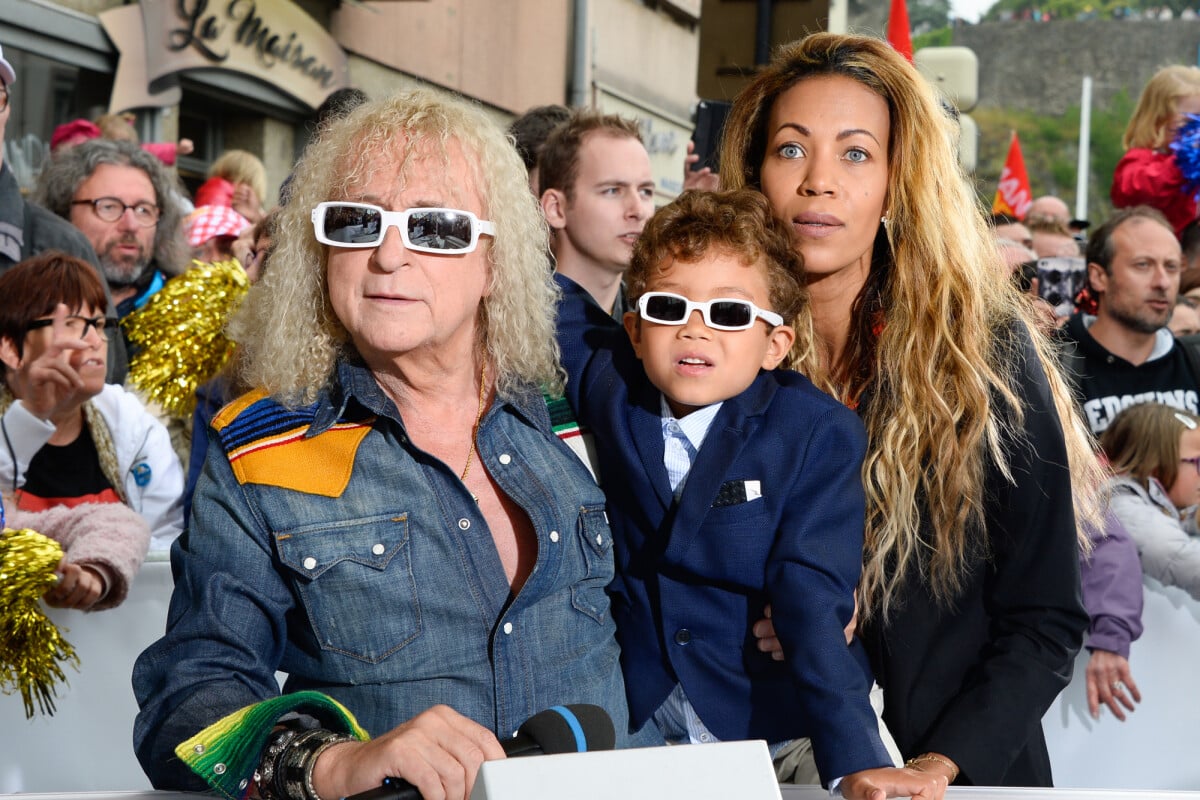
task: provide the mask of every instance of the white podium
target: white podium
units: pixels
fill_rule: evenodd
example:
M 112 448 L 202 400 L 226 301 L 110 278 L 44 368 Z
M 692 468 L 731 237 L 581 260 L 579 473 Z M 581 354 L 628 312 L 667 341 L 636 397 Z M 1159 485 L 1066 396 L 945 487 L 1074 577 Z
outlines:
M 686 798 L 692 800 L 780 800 L 780 792 L 766 743 L 762 741 L 742 741 L 698 745 L 674 746 L 516 758 L 484 763 L 471 796 L 471 800 L 658 800 L 662 798 Z

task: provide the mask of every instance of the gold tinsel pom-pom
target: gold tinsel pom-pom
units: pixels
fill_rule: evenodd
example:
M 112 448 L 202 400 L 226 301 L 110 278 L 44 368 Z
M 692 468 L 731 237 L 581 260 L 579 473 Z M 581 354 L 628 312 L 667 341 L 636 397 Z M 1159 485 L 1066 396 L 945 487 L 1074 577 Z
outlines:
M 47 618 L 40 605 L 43 594 L 57 582 L 56 570 L 64 553 L 57 542 L 32 530 L 16 530 L 5 528 L 0 536 L 0 690 L 7 694 L 20 690 L 27 718 L 34 716 L 34 700 L 43 714 L 52 715 L 55 709 L 56 685 L 67 681 L 61 665 L 68 663 L 77 668 L 80 661 L 72 646 L 64 639 L 56 626 Z
M 194 409 L 196 388 L 219 373 L 232 356 L 236 345 L 224 335 L 225 323 L 244 298 L 249 288 L 249 279 L 237 260 L 207 263 L 196 262 L 184 273 L 170 280 L 140 309 L 124 319 L 121 325 L 137 351 L 130 364 L 128 383 L 150 400 L 156 402 L 175 418 L 188 418 Z

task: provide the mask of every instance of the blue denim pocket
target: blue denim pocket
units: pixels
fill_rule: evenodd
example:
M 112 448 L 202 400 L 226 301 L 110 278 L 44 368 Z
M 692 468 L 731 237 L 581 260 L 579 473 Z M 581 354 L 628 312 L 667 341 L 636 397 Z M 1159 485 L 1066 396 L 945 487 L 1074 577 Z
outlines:
M 598 622 L 603 622 L 608 612 L 609 602 L 606 590 L 614 575 L 614 565 L 612 549 L 612 535 L 603 506 L 584 506 L 580 510 L 577 526 L 577 538 L 586 571 L 583 579 L 572 583 L 572 603 L 575 608 Z
M 422 618 L 411 561 L 408 514 L 400 513 L 321 523 L 277 532 L 275 539 L 281 561 L 289 568 L 315 636 L 322 648 L 375 664 L 414 641 L 422 632 Z

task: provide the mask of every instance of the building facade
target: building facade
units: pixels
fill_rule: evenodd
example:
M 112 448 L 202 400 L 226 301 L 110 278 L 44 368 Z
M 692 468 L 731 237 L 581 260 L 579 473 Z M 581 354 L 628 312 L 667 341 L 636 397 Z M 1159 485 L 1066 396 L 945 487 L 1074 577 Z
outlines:
M 73 119 L 130 111 L 143 141 L 193 140 L 196 152 L 178 160 L 179 175 L 191 186 L 201 182 L 210 163 L 226 149 L 241 148 L 257 154 L 268 167 L 270 202 L 312 133 L 314 110 L 330 92 L 351 85 L 373 96 L 420 84 L 474 98 L 503 124 L 532 106 L 554 103 L 592 107 L 637 118 L 643 129 L 658 183 L 660 204 L 681 190 L 682 161 L 691 132 L 700 46 L 701 0 L 298 0 L 145 0 L 127 5 L 119 0 L 0 0 L 0 44 L 18 73 L 4 154 L 25 189 L 35 184 L 55 126 Z

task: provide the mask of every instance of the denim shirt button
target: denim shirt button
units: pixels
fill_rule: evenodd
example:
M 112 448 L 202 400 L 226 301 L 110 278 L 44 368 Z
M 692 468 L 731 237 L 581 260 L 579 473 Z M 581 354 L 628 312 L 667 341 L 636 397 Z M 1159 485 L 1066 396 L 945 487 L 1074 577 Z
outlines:
M 602 546 L 603 544 L 603 537 L 600 533 L 596 537 L 596 542 L 598 546 Z
M 469 519 L 463 518 L 458 521 L 458 525 L 461 530 L 467 530 L 471 527 L 471 523 Z
M 316 567 L 318 562 L 315 558 L 310 556 L 311 557 L 306 557 L 303 561 L 304 568 L 308 570 L 312 570 Z
M 558 531 L 554 530 L 549 533 L 549 538 L 551 542 L 556 543 L 559 541 L 559 535 Z
M 512 458 L 509 454 L 505 453 L 499 456 L 499 461 L 502 465 L 506 465 L 511 464 Z
M 382 555 L 385 551 L 385 546 L 381 543 L 376 543 L 371 550 L 372 554 L 377 555 L 375 556 Z
M 511 634 L 513 630 L 513 626 L 511 622 L 506 622 L 503 626 L 503 632 L 507 635 Z

